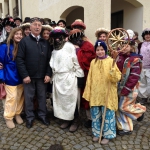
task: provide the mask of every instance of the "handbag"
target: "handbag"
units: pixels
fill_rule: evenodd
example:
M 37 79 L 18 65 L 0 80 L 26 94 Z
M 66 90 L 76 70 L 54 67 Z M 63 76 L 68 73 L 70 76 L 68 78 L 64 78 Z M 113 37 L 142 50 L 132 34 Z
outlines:
M 4 99 L 6 97 L 6 93 L 5 88 L 3 83 L 1 83 L 0 86 L 0 99 Z

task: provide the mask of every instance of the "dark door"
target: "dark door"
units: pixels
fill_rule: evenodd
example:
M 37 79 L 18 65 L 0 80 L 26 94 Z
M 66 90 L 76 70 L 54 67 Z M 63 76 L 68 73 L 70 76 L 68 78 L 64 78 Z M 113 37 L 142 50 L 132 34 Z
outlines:
M 123 10 L 121 11 L 119 11 L 111 14 L 111 29 L 119 28 L 123 28 Z

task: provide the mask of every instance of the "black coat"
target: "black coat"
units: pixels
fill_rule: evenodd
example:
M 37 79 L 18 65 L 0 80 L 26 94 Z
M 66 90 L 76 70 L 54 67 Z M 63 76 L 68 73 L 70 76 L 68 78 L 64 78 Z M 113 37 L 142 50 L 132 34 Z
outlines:
M 51 51 L 52 51 L 49 43 L 45 40 L 41 38 L 39 40 L 37 44 L 36 38 L 34 38 L 30 33 L 30 35 L 22 39 L 19 44 L 18 48 L 17 59 L 16 57 L 17 62 L 17 66 L 19 73 L 23 79 L 28 76 L 31 78 L 44 78 L 46 74 L 47 75 L 51 77 L 52 75 L 52 71 L 49 64 L 50 59 L 51 55 Z

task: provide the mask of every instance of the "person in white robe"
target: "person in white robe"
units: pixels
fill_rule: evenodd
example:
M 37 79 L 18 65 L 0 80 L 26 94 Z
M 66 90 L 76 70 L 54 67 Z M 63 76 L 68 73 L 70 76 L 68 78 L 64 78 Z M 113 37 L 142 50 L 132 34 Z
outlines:
M 51 56 L 50 65 L 52 69 L 53 75 L 52 79 L 53 85 L 53 94 L 52 92 L 53 100 L 53 104 L 54 116 L 63 120 L 64 120 L 64 122 L 61 126 L 62 130 L 68 127 L 72 122 L 72 126 L 73 124 L 75 110 L 78 109 L 77 102 L 79 95 L 80 90 L 78 88 L 77 80 L 78 76 L 80 78 L 84 77 L 84 73 L 80 66 L 76 55 L 76 51 L 74 45 L 69 42 L 65 42 L 67 41 L 65 39 L 68 35 L 64 28 L 58 27 L 57 27 L 51 31 L 50 35 L 53 39 L 54 43 L 54 49 Z M 75 130 L 72 131 L 70 126 L 70 132 L 75 132 L 73 131 Z

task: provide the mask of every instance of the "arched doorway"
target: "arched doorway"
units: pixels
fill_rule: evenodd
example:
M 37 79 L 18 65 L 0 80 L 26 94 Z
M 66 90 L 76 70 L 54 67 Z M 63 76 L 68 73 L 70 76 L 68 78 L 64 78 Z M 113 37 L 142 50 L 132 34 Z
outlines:
M 77 19 L 82 19 L 80 20 L 84 21 L 84 8 L 80 6 L 73 6 L 68 8 L 61 14 L 60 19 L 66 20 L 67 26 L 69 29 L 70 27 L 70 25 Z

